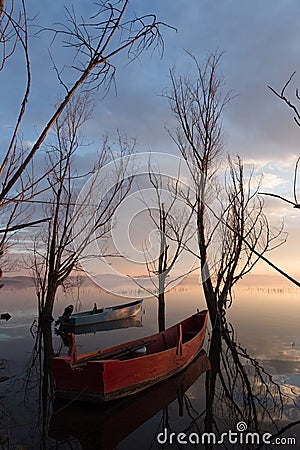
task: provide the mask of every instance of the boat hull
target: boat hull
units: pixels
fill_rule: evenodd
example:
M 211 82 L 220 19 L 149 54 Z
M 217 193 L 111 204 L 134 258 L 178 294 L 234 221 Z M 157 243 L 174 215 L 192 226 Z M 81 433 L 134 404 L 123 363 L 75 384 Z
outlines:
M 71 438 L 79 440 L 82 448 L 99 448 L 107 450 L 114 449 L 131 433 L 160 411 L 165 409 L 170 403 L 178 399 L 179 405 L 183 403 L 182 398 L 184 394 L 202 374 L 211 369 L 209 359 L 202 349 L 199 354 L 187 368 L 179 374 L 155 386 L 136 395 L 98 407 L 95 405 L 72 402 L 67 404 L 62 401 L 56 401 L 54 405 L 54 411 L 49 428 L 49 437 L 62 441 L 66 441 Z
M 61 325 L 71 327 L 76 327 L 80 326 L 93 325 L 98 323 L 102 323 L 127 318 L 135 316 L 141 309 L 143 300 L 138 300 L 133 302 L 121 305 L 114 306 L 110 307 L 101 308 L 96 312 L 92 311 L 88 311 L 79 313 L 72 314 L 68 320 L 61 323 Z
M 103 403 L 137 393 L 176 374 L 185 369 L 201 350 L 205 336 L 208 315 L 206 311 L 202 311 L 161 333 L 104 350 L 97 354 L 78 355 L 76 363 L 72 364 L 70 358 L 58 357 L 52 359 L 52 367 L 55 383 L 57 398 L 74 399 L 81 401 L 96 402 Z M 135 351 L 129 352 L 129 359 L 127 349 L 136 349 L 146 345 L 147 353 L 142 356 L 136 356 Z M 118 359 L 113 359 L 119 352 L 120 356 Z

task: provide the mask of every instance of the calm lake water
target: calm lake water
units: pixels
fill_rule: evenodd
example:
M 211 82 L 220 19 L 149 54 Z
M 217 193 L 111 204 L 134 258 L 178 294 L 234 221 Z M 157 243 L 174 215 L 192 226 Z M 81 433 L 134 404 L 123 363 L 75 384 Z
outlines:
M 212 448 L 289 448 L 289 438 L 295 438 L 298 443 L 290 448 L 300 448 L 300 396 L 300 291 L 291 287 L 262 286 L 250 287 L 245 284 L 236 289 L 234 302 L 228 313 L 228 321 L 231 325 L 227 338 L 222 338 L 220 351 L 213 351 L 211 328 L 210 324 L 204 349 L 211 357 L 212 371 L 201 373 L 205 356 L 201 356 L 185 373 L 132 399 L 119 402 L 108 407 L 96 407 L 73 404 L 69 409 L 58 403 L 53 404 L 50 397 L 41 401 L 44 385 L 41 370 L 44 355 L 34 351 L 37 340 L 34 326 L 29 330 L 36 317 L 36 301 L 33 290 L 25 279 L 21 278 L 5 280 L 5 287 L 0 291 L 1 303 L 1 312 L 8 312 L 13 316 L 10 321 L 0 323 L 1 360 L 0 365 L 0 448 L 17 449 L 112 449 L 206 448 L 201 440 L 204 432 L 214 432 L 217 441 L 223 441 Z M 145 336 L 157 332 L 157 304 L 154 298 L 145 299 L 140 321 L 131 327 L 76 336 L 77 352 L 84 352 Z M 166 325 L 169 326 L 205 307 L 201 287 L 184 284 L 167 294 Z M 96 300 L 98 305 L 110 305 L 124 302 L 124 298 L 106 294 L 91 286 L 81 288 L 79 305 L 76 292 L 72 296 L 60 292 L 55 306 L 54 317 L 62 313 L 64 307 L 71 303 L 83 309 L 91 309 Z M 60 337 L 53 335 L 54 351 L 65 353 Z M 245 443 L 247 432 L 257 432 L 256 436 L 249 436 Z M 222 433 L 231 431 L 231 436 L 227 435 L 221 438 Z M 267 444 L 279 438 L 277 445 Z M 273 434 L 270 439 L 265 433 Z M 48 411 L 45 419 L 41 418 Z

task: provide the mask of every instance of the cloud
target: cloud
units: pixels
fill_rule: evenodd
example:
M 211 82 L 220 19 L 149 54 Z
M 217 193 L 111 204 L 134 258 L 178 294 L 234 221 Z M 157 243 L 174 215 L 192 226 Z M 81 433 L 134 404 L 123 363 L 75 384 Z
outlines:
M 176 72 L 193 74 L 193 63 L 184 50 L 189 51 L 201 61 L 207 54 L 217 49 L 224 50 L 220 68 L 226 82 L 226 89 L 234 89 L 238 95 L 224 110 L 223 127 L 227 151 L 233 155 L 239 153 L 246 161 L 254 163 L 256 173 L 264 172 L 263 188 L 284 195 L 292 195 L 293 168 L 299 151 L 300 128 L 295 125 L 292 112 L 268 89 L 269 84 L 279 91 L 292 72 L 297 71 L 287 95 L 294 99 L 295 88 L 300 84 L 300 65 L 299 28 L 300 4 L 298 0 L 288 0 L 279 3 L 272 0 L 244 2 L 238 0 L 190 1 L 172 0 L 145 2 L 135 0 L 129 5 L 136 14 L 154 12 L 158 19 L 175 27 L 177 31 L 162 27 L 165 49 L 162 59 L 157 53 L 148 52 L 129 65 L 127 55 L 121 55 L 114 60 L 117 68 L 116 78 L 117 96 L 112 89 L 103 100 L 103 92 L 99 91 L 94 118 L 86 128 L 88 140 L 93 143 L 84 156 L 79 156 L 78 163 L 87 169 L 105 132 L 113 134 L 117 128 L 138 139 L 139 150 L 147 150 L 178 153 L 173 143 L 170 139 L 165 127 L 173 128 L 175 122 L 170 112 L 167 100 L 160 95 L 169 84 L 169 68 L 175 66 Z M 53 106 L 63 91 L 57 80 L 47 50 L 52 38 L 47 32 L 36 36 L 31 28 L 32 90 L 25 120 L 20 132 L 26 142 L 33 142 L 53 112 Z M 7 141 L 9 132 L 20 106 L 20 99 L 24 91 L 24 58 L 19 54 L 15 55 L 19 58 L 10 60 L 6 70 L 1 73 L 2 90 L 0 120 L 1 145 Z M 28 4 L 30 18 L 38 13 L 37 22 L 50 25 L 55 22 L 63 20 L 64 9 L 61 3 L 53 2 L 45 8 L 36 0 Z M 68 49 L 62 45 L 52 46 L 52 53 L 60 67 L 72 63 Z M 290 211 L 282 203 L 279 210 L 292 222 L 291 228 L 297 235 L 295 211 Z M 83 13 L 90 14 L 90 2 L 76 2 L 75 6 Z M 278 210 L 275 200 L 268 207 L 268 212 L 275 215 Z M 36 158 L 38 168 L 43 156 Z
M 95 137 L 119 128 L 136 137 L 145 150 L 176 151 L 164 128 L 173 124 L 167 101 L 159 96 L 168 83 L 168 69 L 174 65 L 178 73 L 193 72 L 193 63 L 183 50 L 188 50 L 201 60 L 210 52 L 218 48 L 225 51 L 221 65 L 221 69 L 229 89 L 233 89 L 239 94 L 226 109 L 224 115 L 224 130 L 228 151 L 234 154 L 238 153 L 245 157 L 276 159 L 283 160 L 288 156 L 298 152 L 299 129 L 294 125 L 291 112 L 267 89 L 268 83 L 280 90 L 292 71 L 299 69 L 300 56 L 298 19 L 300 11 L 300 3 L 295 0 L 275 4 L 270 0 L 243 3 L 236 0 L 225 2 L 218 0 L 213 2 L 190 0 L 188 6 L 177 0 L 167 0 L 163 2 L 156 0 L 149 5 L 135 0 L 131 8 L 137 13 L 155 12 L 157 19 L 176 27 L 177 31 L 162 27 L 162 32 L 165 42 L 165 50 L 162 59 L 155 52 L 142 55 L 140 59 L 127 66 L 127 55 L 121 55 L 115 59 L 116 69 L 117 97 L 112 90 L 104 100 L 100 102 L 100 91 L 93 125 L 89 129 Z M 54 104 L 62 93 L 47 52 L 51 37 L 48 32 L 31 38 L 31 52 L 33 72 L 33 87 L 28 114 L 23 131 L 26 139 L 32 140 L 49 117 Z M 6 110 L 5 117 L 11 124 L 16 111 L 15 107 L 23 90 L 23 58 L 10 65 L 4 83 L 12 87 L 3 93 L 3 104 Z M 51 4 L 47 10 L 42 9 L 39 2 L 34 1 L 28 6 L 30 17 L 38 13 L 37 22 L 50 25 L 54 22 L 63 19 L 63 5 Z M 61 68 L 64 63 L 71 64 L 68 50 L 62 46 L 53 46 L 52 53 Z M 82 5 L 78 3 L 76 7 L 89 16 L 88 4 Z M 295 77 L 295 88 L 300 78 Z
M 286 183 L 286 179 L 283 178 L 275 174 L 271 173 L 263 173 L 263 177 L 262 182 L 261 189 L 271 189 L 278 188 L 278 186 L 279 186 Z

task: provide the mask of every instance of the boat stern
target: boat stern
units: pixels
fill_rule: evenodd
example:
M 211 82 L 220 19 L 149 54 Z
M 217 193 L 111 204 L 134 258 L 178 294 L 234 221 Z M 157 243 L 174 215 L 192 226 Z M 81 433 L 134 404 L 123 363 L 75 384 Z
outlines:
M 71 399 L 100 403 L 104 401 L 104 394 L 102 373 L 103 369 L 102 364 L 76 364 L 72 365 L 69 358 L 61 357 L 52 358 L 52 370 L 56 394 L 56 398 Z

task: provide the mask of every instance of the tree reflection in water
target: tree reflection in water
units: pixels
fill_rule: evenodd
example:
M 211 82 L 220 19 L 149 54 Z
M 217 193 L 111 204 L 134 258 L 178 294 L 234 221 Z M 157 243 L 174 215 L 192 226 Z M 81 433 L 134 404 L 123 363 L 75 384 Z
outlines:
M 54 392 L 51 371 L 51 359 L 54 353 L 53 349 L 52 326 L 51 322 L 44 322 L 46 323 L 39 324 L 35 331 L 34 336 L 35 341 L 33 347 L 29 364 L 25 376 L 25 397 L 31 397 L 33 392 L 37 392 L 37 428 L 39 435 L 41 449 L 47 449 L 49 421 L 52 413 L 52 407 L 54 399 Z
M 267 432 L 272 434 L 271 440 L 291 430 L 286 436 L 294 436 L 300 419 L 289 423 L 285 417 L 284 409 L 288 402 L 293 402 L 298 415 L 299 407 L 295 401 L 295 394 L 274 381 L 271 375 L 266 372 L 260 363 L 256 360 L 238 343 L 232 326 L 224 321 L 221 330 L 214 329 L 209 340 L 209 358 L 211 370 L 205 352 L 184 372 L 173 378 L 133 397 L 102 406 L 85 405 L 74 402 L 70 404 L 53 402 L 53 388 L 51 379 L 50 360 L 53 354 L 52 333 L 50 324 L 38 329 L 32 355 L 30 368 L 27 374 L 29 380 L 37 379 L 38 397 L 38 418 L 41 440 L 41 448 L 78 448 L 79 441 L 82 449 L 89 448 L 92 442 L 99 448 L 107 450 L 115 447 L 154 415 L 159 421 L 149 421 L 148 426 L 154 428 L 149 431 L 153 439 L 143 443 L 145 448 L 192 448 L 192 445 L 183 445 L 176 443 L 164 446 L 157 444 L 156 436 L 166 428 L 169 434 L 183 432 L 187 434 L 196 433 L 201 437 L 203 433 L 215 432 L 217 441 L 223 432 L 236 431 L 237 423 L 243 421 L 247 426 L 247 432 L 256 432 L 260 435 Z M 189 398 L 188 389 L 205 371 L 205 403 L 199 405 L 198 398 Z M 170 404 L 178 398 L 178 411 L 176 417 L 169 413 Z M 239 444 L 239 448 L 269 448 L 266 444 Z M 232 448 L 232 444 L 224 442 L 214 448 Z M 177 418 L 184 415 L 184 428 L 178 429 L 181 425 Z M 206 443 L 202 448 L 212 449 L 215 445 Z M 32 390 L 33 386 L 27 384 L 27 388 Z M 49 445 L 54 439 L 56 443 Z
M 288 429 L 285 425 L 284 410 L 286 403 L 295 399 L 292 391 L 283 393 L 282 386 L 275 382 L 271 375 L 267 373 L 257 360 L 249 355 L 246 349 L 236 342 L 233 326 L 224 321 L 221 329 L 216 329 L 212 332 L 209 355 L 211 370 L 206 377 L 206 408 L 204 422 L 204 432 L 214 432 L 219 439 L 222 433 L 231 430 L 236 433 L 238 422 L 244 422 L 247 427 L 244 433 L 251 432 L 257 432 L 260 436 L 267 432 L 273 435 L 268 439 L 273 442 L 276 437 L 280 436 Z M 267 444 L 262 444 L 261 439 L 259 443 L 249 444 L 251 443 L 238 444 L 240 448 L 268 448 Z M 289 424 L 289 429 L 300 423 L 299 420 Z M 223 443 L 224 448 L 231 448 L 232 444 Z M 299 415 L 299 406 L 295 403 Z M 214 448 L 210 444 L 206 448 Z

